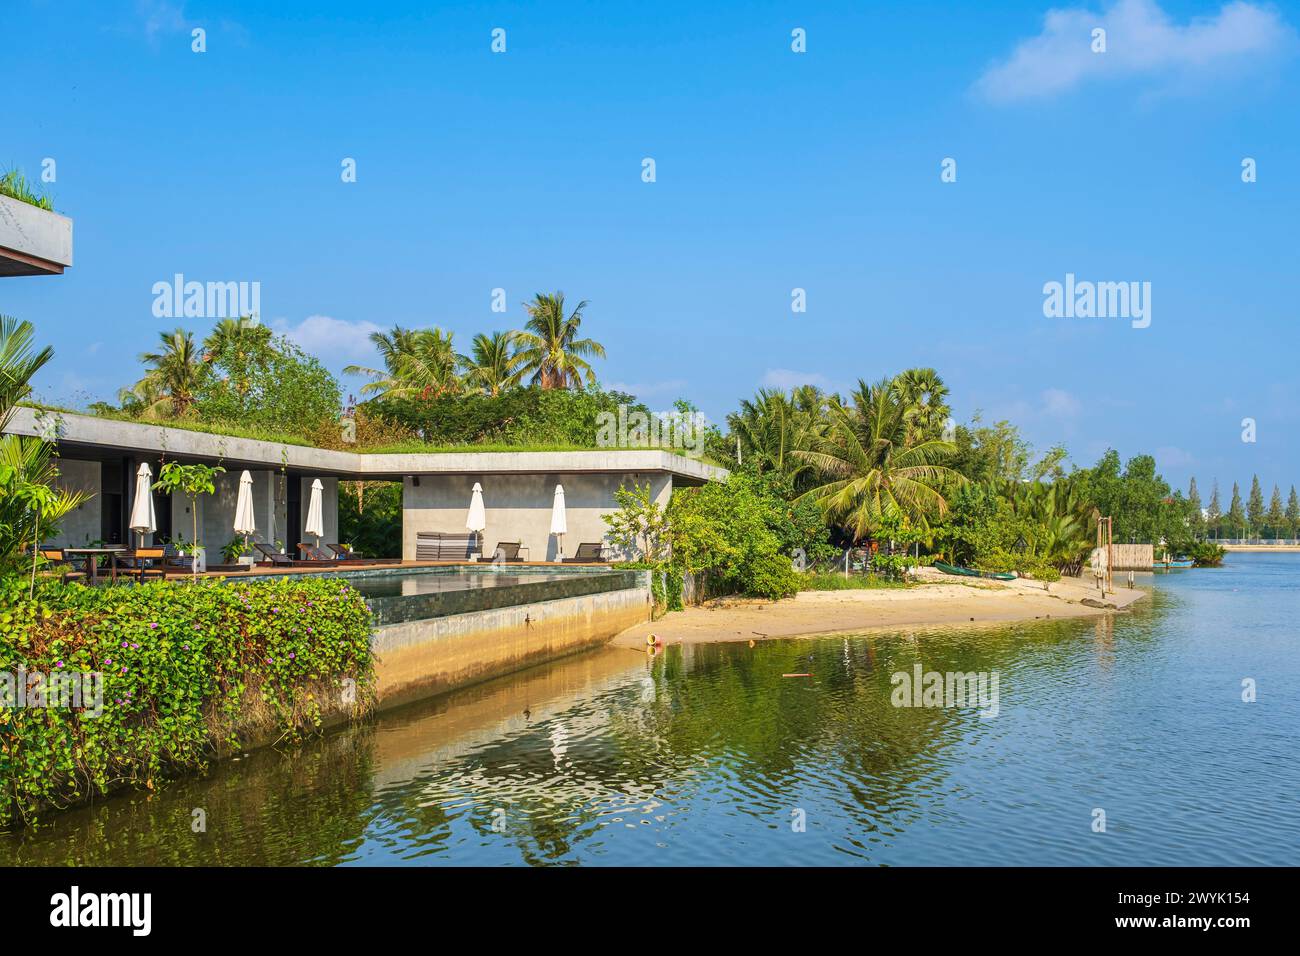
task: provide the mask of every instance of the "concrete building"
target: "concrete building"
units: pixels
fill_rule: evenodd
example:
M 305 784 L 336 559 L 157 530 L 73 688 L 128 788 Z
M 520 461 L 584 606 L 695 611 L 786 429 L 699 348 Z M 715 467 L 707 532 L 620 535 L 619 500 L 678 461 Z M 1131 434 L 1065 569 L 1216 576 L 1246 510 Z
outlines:
M 65 268 L 72 266 L 72 220 L 58 214 L 6 196 L 0 196 L 0 277 L 62 274 Z
M 655 501 L 666 504 L 674 488 L 726 478 L 726 470 L 662 450 L 601 450 L 566 452 L 532 452 L 367 454 L 274 443 L 26 407 L 16 409 L 7 431 L 57 441 L 62 485 L 94 496 L 63 522 L 60 535 L 47 544 L 74 548 L 96 540 L 111 544 L 131 544 L 128 526 L 138 465 L 147 461 L 156 477 L 164 461 L 220 463 L 227 471 L 219 477 L 217 492 L 198 501 L 199 539 L 211 553 L 235 537 L 232 529 L 240 472 L 249 470 L 254 480 L 254 508 L 261 541 L 284 544 L 290 553 L 303 536 L 313 480 L 320 479 L 324 486 L 323 512 L 326 541 L 337 542 L 339 480 L 400 480 L 403 490 L 402 559 L 415 560 L 418 532 L 464 533 L 474 482 L 482 484 L 486 516 L 484 544 L 489 556 L 499 541 L 520 541 L 532 561 L 555 560 L 562 544 L 549 532 L 555 486 L 564 487 L 568 531 L 562 547 L 569 556 L 581 542 L 605 542 L 608 528 L 601 516 L 617 509 L 613 493 L 621 486 L 650 485 Z M 193 535 L 189 500 L 154 493 L 159 541 L 180 533 L 188 541 Z

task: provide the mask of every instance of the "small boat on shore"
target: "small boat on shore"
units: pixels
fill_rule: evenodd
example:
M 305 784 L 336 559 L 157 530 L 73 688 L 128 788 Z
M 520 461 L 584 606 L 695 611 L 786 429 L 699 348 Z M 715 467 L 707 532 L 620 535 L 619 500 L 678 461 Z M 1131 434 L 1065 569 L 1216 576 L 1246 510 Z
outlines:
M 978 577 L 1004 581 L 1016 580 L 1017 575 L 1009 572 L 991 572 L 951 565 L 943 562 L 935 561 L 933 566 L 944 573 L 957 576 Z
M 1153 570 L 1161 570 L 1190 568 L 1194 567 L 1195 561 L 1189 558 L 1177 558 L 1175 559 L 1159 560 L 1153 561 Z

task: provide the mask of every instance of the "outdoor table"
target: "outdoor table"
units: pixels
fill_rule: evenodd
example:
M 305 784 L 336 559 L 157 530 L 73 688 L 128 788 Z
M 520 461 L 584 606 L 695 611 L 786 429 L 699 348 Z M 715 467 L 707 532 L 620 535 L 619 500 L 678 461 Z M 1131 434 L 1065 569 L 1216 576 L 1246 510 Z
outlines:
M 104 555 L 114 555 L 128 550 L 123 546 L 115 546 L 113 547 L 96 547 L 62 548 L 65 558 L 69 556 L 84 556 L 86 560 L 86 571 L 91 583 L 98 583 L 98 557 Z

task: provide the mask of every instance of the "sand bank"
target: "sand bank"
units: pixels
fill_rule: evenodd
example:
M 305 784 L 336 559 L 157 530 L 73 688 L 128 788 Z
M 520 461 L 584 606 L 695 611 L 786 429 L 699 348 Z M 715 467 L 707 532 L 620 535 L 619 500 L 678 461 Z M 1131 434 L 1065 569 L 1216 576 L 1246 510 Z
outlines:
M 752 640 L 900 628 L 991 624 L 1020 621 L 1071 618 L 1115 613 L 1147 595 L 1145 590 L 1121 588 L 1105 595 L 1105 607 L 1088 606 L 1080 601 L 1101 602 L 1099 592 L 1088 582 L 1070 579 L 1054 583 L 1045 591 L 1041 583 L 1027 581 L 997 582 L 974 578 L 967 584 L 925 568 L 920 586 L 906 589 L 855 590 L 799 593 L 795 598 L 778 602 L 739 599 L 720 601 L 669 614 L 655 622 L 639 624 L 619 634 L 612 643 L 616 646 L 645 646 L 647 635 L 655 634 L 666 644 Z

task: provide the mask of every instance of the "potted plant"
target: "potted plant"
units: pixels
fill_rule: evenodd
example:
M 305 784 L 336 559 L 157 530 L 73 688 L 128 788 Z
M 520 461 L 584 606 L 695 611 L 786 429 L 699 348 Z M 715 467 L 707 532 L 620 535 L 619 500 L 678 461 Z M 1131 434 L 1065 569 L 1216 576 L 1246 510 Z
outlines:
M 223 562 L 223 568 L 235 569 L 251 567 L 254 562 L 252 555 L 247 553 L 246 543 L 243 537 L 232 538 L 221 550 Z

